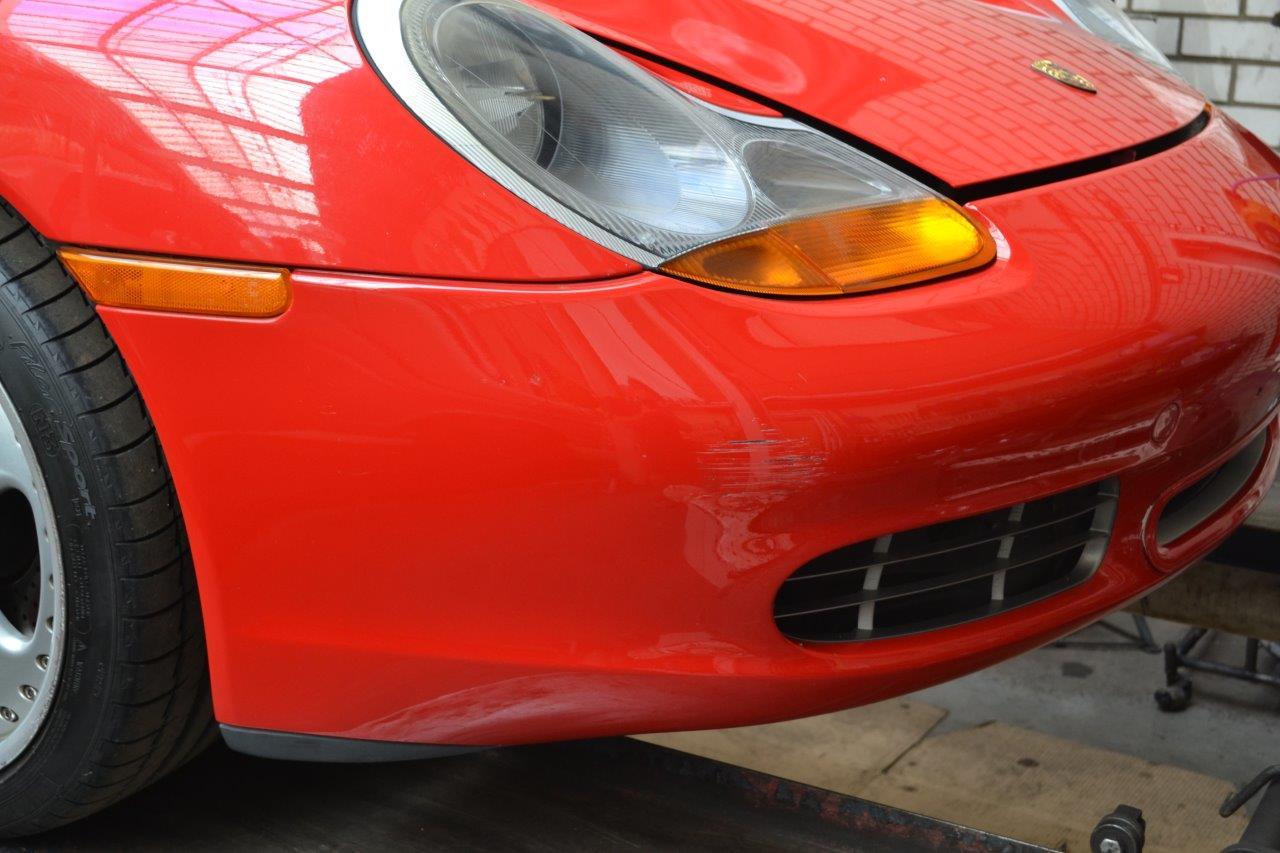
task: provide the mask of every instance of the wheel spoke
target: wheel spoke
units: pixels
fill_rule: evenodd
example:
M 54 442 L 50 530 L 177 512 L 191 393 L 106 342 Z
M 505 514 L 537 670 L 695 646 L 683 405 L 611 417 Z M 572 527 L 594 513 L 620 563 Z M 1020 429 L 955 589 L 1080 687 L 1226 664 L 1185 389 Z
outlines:
M 24 449 L 7 417 L 0 416 L 0 488 L 9 487 L 26 491 L 32 486 L 30 470 Z

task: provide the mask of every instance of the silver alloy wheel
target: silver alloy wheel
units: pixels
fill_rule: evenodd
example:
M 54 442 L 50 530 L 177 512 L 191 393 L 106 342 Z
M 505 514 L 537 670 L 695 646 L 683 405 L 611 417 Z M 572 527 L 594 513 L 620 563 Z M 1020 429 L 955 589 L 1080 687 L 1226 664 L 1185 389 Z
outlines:
M 52 704 L 60 672 L 65 632 L 65 586 L 61 555 L 49 492 L 31 443 L 4 388 L 0 384 L 0 768 L 10 765 L 32 743 Z

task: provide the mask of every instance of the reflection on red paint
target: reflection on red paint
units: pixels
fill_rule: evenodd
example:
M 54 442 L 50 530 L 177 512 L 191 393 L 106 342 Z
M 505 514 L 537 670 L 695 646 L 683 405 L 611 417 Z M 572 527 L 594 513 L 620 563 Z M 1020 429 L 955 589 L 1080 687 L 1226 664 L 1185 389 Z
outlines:
M 1268 424 L 1280 392 L 1280 261 L 1218 189 L 1269 171 L 1264 158 L 1218 117 L 1200 137 L 1157 158 L 973 205 L 1001 233 L 1005 248 L 990 269 L 948 281 L 864 298 L 795 302 L 713 291 L 648 273 L 595 283 L 541 286 L 297 272 L 290 312 L 254 325 L 106 309 L 102 312 L 135 373 L 166 447 L 189 526 L 208 630 L 218 718 L 234 725 L 352 736 L 457 743 L 500 743 L 754 723 L 870 702 L 989 665 L 1091 621 L 1163 580 L 1144 549 L 1149 509 L 1165 491 Z M 1020 502 L 1115 475 L 1122 483 L 1116 530 L 1106 562 L 1089 582 L 1055 598 L 947 631 L 852 646 L 802 648 L 779 635 L 769 614 L 779 583 L 806 560 L 849 543 Z M 1182 250 L 1190 240 L 1272 256 L 1275 268 L 1223 263 Z M 168 367 L 194 351 L 209 365 L 198 386 Z M 1179 565 L 1214 545 L 1231 524 L 1211 528 Z M 1173 427 L 1159 427 L 1173 403 L 1181 413 Z
M 637 266 L 563 228 L 496 186 L 436 138 L 403 108 L 368 67 L 351 33 L 345 2 L 330 0 L 20 0 L 0 8 L 0 192 L 46 235 L 64 242 L 144 252 L 305 266 L 478 278 L 562 280 L 636 272 Z
M 1185 127 L 1203 111 L 1205 99 L 1182 81 L 1070 24 L 1049 0 L 998 3 L 903 0 L 689 0 L 542 0 L 537 4 L 581 27 L 788 105 L 891 152 L 956 187 L 1121 150 Z M 1035 73 L 1029 64 L 1047 55 L 1096 82 L 1104 96 L 1092 99 Z
M 0 192 L 51 239 L 96 247 L 292 267 L 293 305 L 279 317 L 251 322 L 101 308 L 153 414 L 181 498 L 200 586 L 218 719 L 232 725 L 313 733 L 450 743 L 500 743 L 754 723 L 874 701 L 989 665 L 1087 623 L 1163 580 L 1143 547 L 1153 503 L 1274 419 L 1280 386 L 1280 256 L 1274 243 L 1276 155 L 1218 113 L 1198 137 L 1156 157 L 969 206 L 998 236 L 997 260 L 977 273 L 870 297 L 800 302 L 721 292 L 645 272 L 545 217 L 477 172 L 412 117 L 369 69 L 353 40 L 345 3 L 325 0 L 12 0 L 0 7 Z M 958 186 L 1120 149 L 1182 127 L 1201 112 L 1201 98 L 1178 81 L 1054 18 L 1041 0 L 946 2 L 782 0 L 558 0 L 550 8 L 577 24 L 839 126 Z M 1104 566 L 1073 591 L 974 624 L 857 646 L 806 648 L 783 639 L 769 616 L 779 582 L 812 557 L 856 541 L 1018 503 L 1116 475 L 1122 484 L 1116 531 Z M 1046 49 L 1103 88 L 1096 100 L 1053 84 L 1028 68 Z M 1178 568 L 1222 538 L 1248 505 L 1242 498 L 1164 568 Z M 199 383 L 172 365 L 200 362 Z M 998 61 L 975 62 L 975 43 Z
M 1280 174 L 1254 177 L 1239 181 L 1227 191 L 1231 204 L 1265 247 L 1272 250 L 1280 251 Z

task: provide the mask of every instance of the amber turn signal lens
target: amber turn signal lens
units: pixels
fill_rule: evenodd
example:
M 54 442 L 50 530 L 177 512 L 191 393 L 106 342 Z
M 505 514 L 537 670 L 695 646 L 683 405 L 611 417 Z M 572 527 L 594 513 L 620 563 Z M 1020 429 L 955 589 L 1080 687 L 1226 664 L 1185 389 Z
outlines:
M 289 273 L 283 269 L 247 267 L 65 249 L 59 251 L 60 258 L 95 303 L 105 306 L 195 314 L 258 318 L 272 317 L 283 313 L 290 303 Z
M 867 292 L 916 283 L 974 269 L 990 262 L 996 256 L 993 238 L 957 206 L 943 199 L 925 198 L 866 208 L 842 211 L 787 222 L 704 246 L 664 263 L 660 270 L 694 281 L 744 291 L 788 295 L 831 295 Z

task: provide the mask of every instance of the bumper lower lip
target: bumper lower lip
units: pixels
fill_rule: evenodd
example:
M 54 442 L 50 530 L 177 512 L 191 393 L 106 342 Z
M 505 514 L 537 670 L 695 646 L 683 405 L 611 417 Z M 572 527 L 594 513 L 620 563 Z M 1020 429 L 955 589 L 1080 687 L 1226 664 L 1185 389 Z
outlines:
M 1218 121 L 1185 147 L 1107 173 L 975 205 L 1003 233 L 1007 249 L 992 267 L 976 275 L 870 298 L 801 303 L 722 293 L 647 274 L 607 282 L 546 286 L 443 282 L 297 272 L 291 310 L 272 321 L 245 322 L 101 309 L 150 406 L 179 489 L 201 589 L 219 721 L 248 728 L 442 744 L 500 744 L 656 730 L 749 724 L 870 702 L 959 675 L 1051 640 L 1154 588 L 1228 530 L 1248 500 L 1227 508 L 1224 522 L 1157 566 L 1147 543 L 1150 507 L 1252 435 L 1271 416 L 1280 386 L 1280 294 L 1274 270 L 1224 262 L 1258 243 L 1221 188 L 1260 168 Z M 849 543 L 1001 507 L 1118 475 L 1122 494 L 1106 559 L 1089 580 L 1063 594 L 976 623 L 853 647 L 804 648 L 781 637 L 769 615 L 778 584 L 807 559 Z M 1179 233 L 1195 232 L 1197 252 L 1180 254 Z M 1176 401 L 1180 415 L 1172 427 L 1159 417 Z M 1273 458 L 1253 489 L 1275 476 Z

